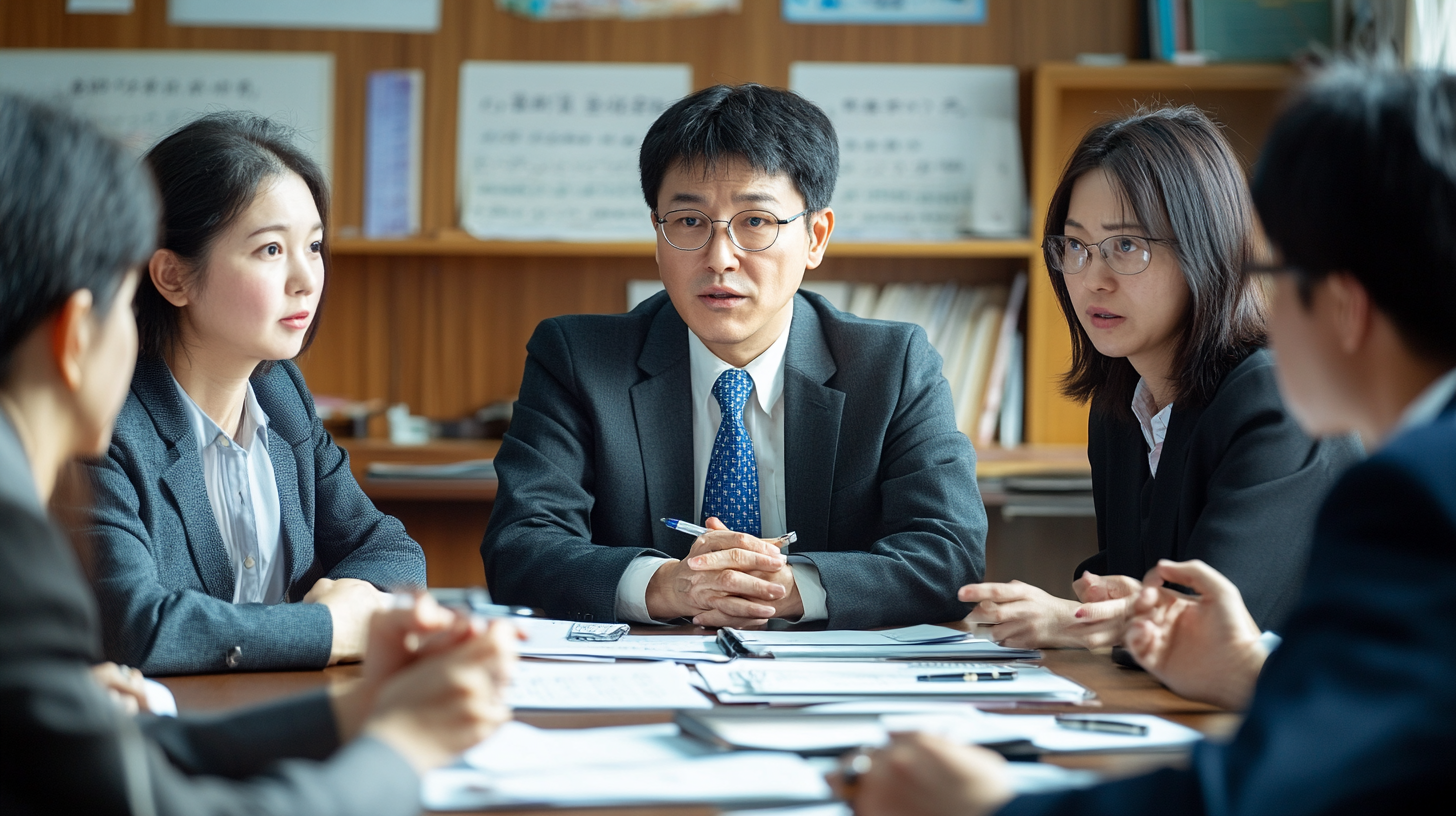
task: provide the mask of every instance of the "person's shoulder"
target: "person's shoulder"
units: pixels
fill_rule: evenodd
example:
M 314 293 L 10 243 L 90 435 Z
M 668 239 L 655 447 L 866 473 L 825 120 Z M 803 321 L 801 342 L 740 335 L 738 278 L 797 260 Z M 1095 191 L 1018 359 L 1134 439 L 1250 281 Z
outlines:
M 1267 348 L 1256 348 L 1225 374 L 1216 391 L 1210 406 L 1219 406 L 1225 410 L 1245 405 L 1252 410 L 1273 407 L 1283 410 L 1283 405 L 1278 389 L 1273 357 Z
M 1365 464 L 1371 470 L 1399 474 L 1428 493 L 1442 504 L 1456 519 L 1456 413 L 1448 411 L 1435 421 L 1397 434 L 1383 447 L 1374 453 Z
M 314 431 L 315 409 L 313 399 L 301 370 L 293 360 L 280 360 L 249 378 L 259 405 L 267 415 L 270 429 L 292 443 L 297 443 L 310 438 Z
M 686 329 L 664 290 L 645 300 L 629 312 L 617 314 L 572 314 L 547 318 L 538 324 L 527 346 L 528 352 L 540 362 L 555 366 L 569 360 L 569 365 L 597 369 L 635 365 L 655 325 L 660 322 L 682 327 L 682 338 L 686 340 Z M 686 353 L 685 341 L 681 352 Z

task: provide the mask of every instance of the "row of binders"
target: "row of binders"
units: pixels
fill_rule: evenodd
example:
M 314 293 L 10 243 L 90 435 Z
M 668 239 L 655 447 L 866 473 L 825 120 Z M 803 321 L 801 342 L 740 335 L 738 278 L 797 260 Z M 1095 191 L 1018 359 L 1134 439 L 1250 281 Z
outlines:
M 893 731 L 922 730 L 1017 757 L 1052 752 L 1181 749 L 1200 738 L 1196 731 L 1147 715 L 1097 715 L 1098 724 L 1119 726 L 1115 734 L 1066 724 L 1069 715 L 1001 714 L 982 710 L 1028 704 L 1083 703 L 1092 697 L 1085 688 L 1031 662 L 1040 652 L 1009 648 L 949 627 L 926 625 L 879 631 L 720 630 L 719 635 L 632 635 L 628 626 L 519 617 L 523 657 L 506 698 L 519 711 L 673 711 L 671 723 L 575 729 L 540 729 L 513 721 L 452 766 L 429 774 L 423 783 L 423 802 L 431 810 L 513 809 L 535 807 L 710 805 L 721 809 L 794 808 L 793 816 L 848 816 L 824 780 L 839 755 L 853 748 L 884 745 Z M 1093 774 L 1034 763 L 1017 763 L 1012 785 L 1022 793 L 1092 784 Z

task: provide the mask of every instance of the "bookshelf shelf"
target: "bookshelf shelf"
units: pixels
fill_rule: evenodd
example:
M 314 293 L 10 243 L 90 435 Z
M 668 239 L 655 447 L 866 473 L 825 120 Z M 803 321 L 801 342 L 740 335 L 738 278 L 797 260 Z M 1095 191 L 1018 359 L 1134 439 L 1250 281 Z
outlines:
M 461 231 L 444 231 L 437 237 L 380 240 L 344 238 L 331 241 L 331 253 L 336 256 L 465 256 L 529 257 L 652 257 L 656 246 L 650 242 L 496 241 L 474 239 Z M 971 239 L 947 242 L 831 242 L 829 252 L 834 258 L 1024 258 L 1037 250 L 1037 245 L 1029 239 Z

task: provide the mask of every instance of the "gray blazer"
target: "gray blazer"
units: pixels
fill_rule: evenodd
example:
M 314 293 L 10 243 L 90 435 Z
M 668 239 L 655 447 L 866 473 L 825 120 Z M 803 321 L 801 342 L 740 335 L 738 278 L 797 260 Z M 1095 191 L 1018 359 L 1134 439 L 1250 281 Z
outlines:
M 363 493 L 348 467 L 348 458 L 322 427 L 299 369 L 289 361 L 251 379 L 258 402 L 269 417 L 269 453 L 278 483 L 281 514 L 281 541 L 288 577 L 285 605 L 233 604 L 235 576 L 206 492 L 200 452 L 166 364 L 158 359 L 139 359 L 128 398 L 119 416 L 107 457 L 88 467 L 95 493 L 93 582 L 101 608 L 105 653 L 109 659 L 135 666 L 150 674 L 317 668 L 326 666 L 332 645 L 332 617 L 323 605 L 297 603 L 319 578 L 358 578 L 387 590 L 425 586 L 424 554 L 395 518 L 380 513 Z
M 792 552 L 816 566 L 827 594 L 830 628 L 850 628 L 957 620 L 968 611 L 955 597 L 958 586 L 982 579 L 987 519 L 975 479 L 975 455 L 966 437 L 958 431 L 940 357 L 917 326 L 859 319 L 839 312 L 817 294 L 799 293 L 787 345 L 784 390 L 787 525 L 799 535 Z M 528 360 L 512 424 L 495 459 L 500 488 L 481 550 L 490 587 L 499 602 L 543 607 L 558 618 L 614 620 L 617 583 L 631 560 L 642 555 L 684 558 L 694 539 L 662 526 L 660 517 L 692 518 L 695 503 L 688 330 L 664 292 L 623 315 L 580 315 L 543 320 L 528 345 Z

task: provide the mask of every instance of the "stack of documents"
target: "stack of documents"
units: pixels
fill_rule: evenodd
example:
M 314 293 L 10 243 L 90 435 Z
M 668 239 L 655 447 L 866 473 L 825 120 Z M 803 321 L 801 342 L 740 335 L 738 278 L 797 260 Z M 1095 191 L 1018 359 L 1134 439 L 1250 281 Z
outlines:
M 678 713 L 677 721 L 683 731 L 717 746 L 746 750 L 790 751 L 808 756 L 837 755 L 858 747 L 886 745 L 890 733 L 912 731 L 932 733 L 959 743 L 992 746 L 1007 753 L 1010 746 L 1025 745 L 1033 752 L 1096 752 L 1181 750 L 1202 739 L 1201 733 L 1152 715 L 1096 714 L 1096 720 L 1146 726 L 1147 733 L 1139 735 L 1065 729 L 1057 725 L 1055 716 L 984 713 L 970 705 L 937 703 L 885 705 L 867 702 L 818 706 L 801 709 L 724 709 Z
M 803 759 L 790 753 L 725 752 L 680 735 L 677 726 L 667 724 L 588 729 L 543 730 L 512 721 L 454 766 L 430 773 L 424 780 L 422 799 L 427 810 L 458 810 L 531 806 L 572 807 L 693 804 L 709 804 L 741 807 L 828 801 L 833 796 L 821 773 Z
M 967 672 L 974 664 L 938 662 L 788 661 L 739 661 L 727 664 L 702 664 L 696 667 L 705 687 L 722 703 L 765 703 L 779 705 L 800 705 L 861 700 L 952 700 L 982 702 L 1021 701 L 1054 702 L 1080 702 L 1091 694 L 1085 688 L 1040 666 L 1017 665 L 1015 679 L 974 682 L 925 681 L 920 678 Z
M 694 688 L 687 667 L 673 663 L 595 664 L 523 662 L 517 665 L 513 681 L 507 693 L 507 701 L 517 709 L 571 710 L 644 710 L 710 708 L 712 703 Z
M 550 658 L 582 658 L 598 660 L 625 659 L 674 661 L 679 663 L 726 662 L 730 659 L 711 635 L 623 635 L 614 640 L 572 640 L 573 622 L 534 618 L 512 619 L 513 624 L 526 635 L 527 640 L 519 644 L 519 651 L 523 656 Z
M 727 628 L 720 630 L 718 638 L 726 652 L 747 657 L 832 659 L 988 660 L 1032 660 L 1042 657 L 1039 651 L 1006 647 L 962 631 L 935 625 L 920 625 L 880 631 L 764 631 Z

